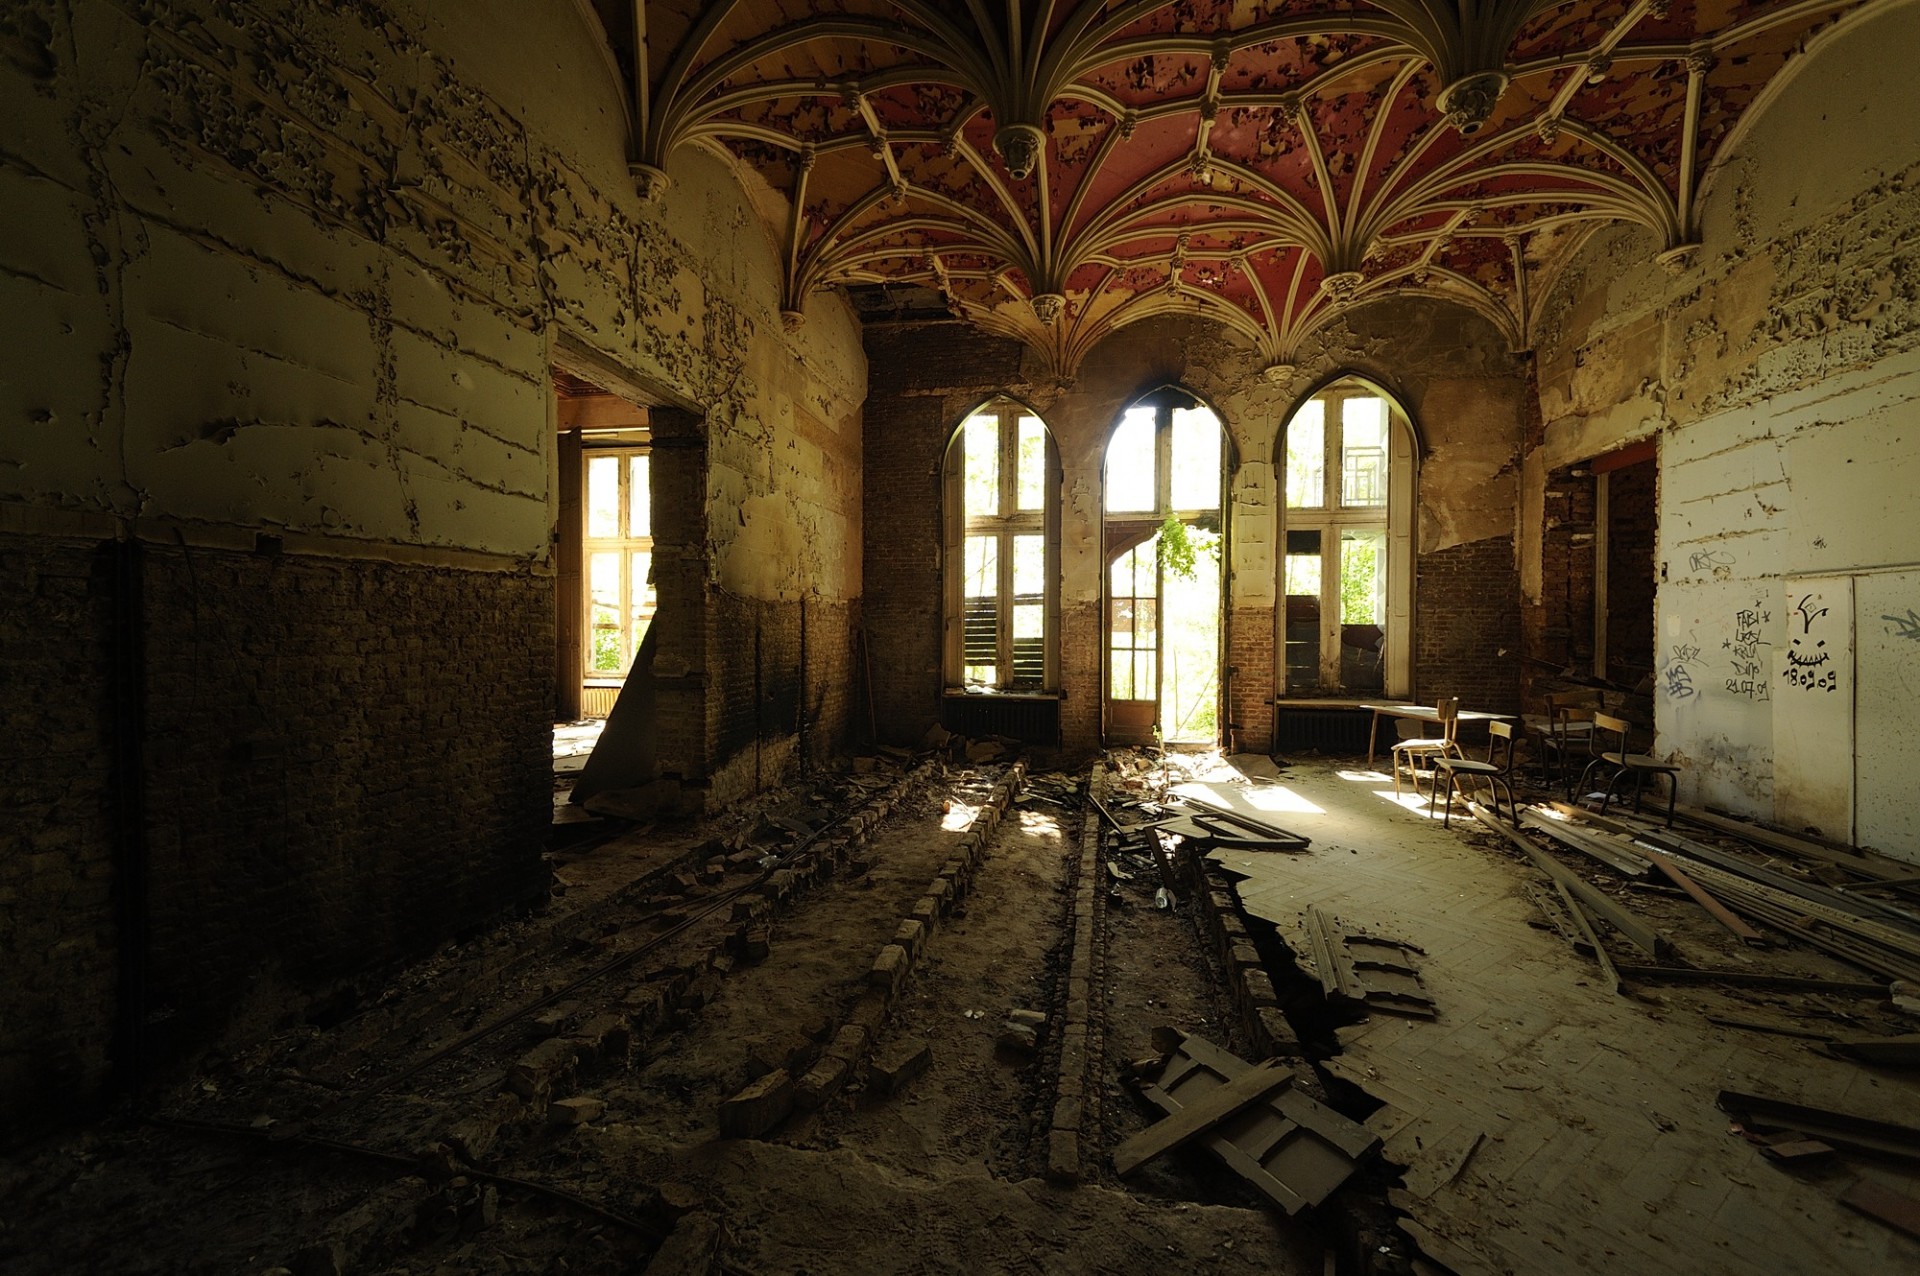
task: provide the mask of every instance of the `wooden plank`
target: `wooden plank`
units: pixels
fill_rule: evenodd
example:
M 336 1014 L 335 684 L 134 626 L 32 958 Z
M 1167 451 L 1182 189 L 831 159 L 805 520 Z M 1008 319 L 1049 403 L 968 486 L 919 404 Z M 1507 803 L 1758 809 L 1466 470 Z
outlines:
M 1183 1146 L 1294 1080 L 1292 1070 L 1267 1061 L 1221 1084 L 1196 1101 L 1182 1105 L 1179 1111 L 1124 1141 L 1113 1152 L 1114 1170 L 1124 1178 L 1154 1159 Z
M 1617 968 L 1624 977 L 1637 982 L 1719 983 L 1777 990 L 1860 996 L 1885 1000 L 1889 994 L 1889 985 L 1880 982 L 1825 980 L 1742 971 L 1622 964 Z
M 1570 916 L 1589 944 L 1611 990 L 1617 995 L 1624 993 L 1624 985 L 1619 973 L 1585 913 L 1564 882 L 1556 880 L 1555 885 Z
M 1752 944 L 1765 944 L 1764 937 L 1704 890 L 1673 863 L 1664 853 L 1643 847 L 1642 854 L 1661 872 L 1690 896 L 1727 929 L 1746 942 Z
M 1803 859 L 1838 865 L 1864 876 L 1880 878 L 1905 876 L 1909 869 L 1892 861 L 1826 845 L 1779 831 L 1714 813 L 1679 805 L 1675 811 L 1676 817 L 1698 826 L 1724 833 Z
M 1564 845 L 1600 861 L 1623 875 L 1638 878 L 1649 872 L 1647 859 L 1642 852 L 1618 847 L 1576 828 L 1569 827 L 1566 821 L 1552 819 L 1538 814 L 1530 807 L 1522 810 L 1521 827 L 1543 833 Z
M 1214 1155 L 1290 1215 L 1320 1203 L 1354 1172 L 1359 1158 L 1379 1146 L 1375 1133 L 1327 1108 L 1294 1087 L 1284 1087 L 1207 1129 L 1198 1140 Z M 1170 1116 L 1248 1072 L 1255 1066 L 1191 1034 L 1182 1040 L 1168 1069 L 1184 1078 L 1174 1090 L 1151 1085 L 1144 1095 Z
M 1671 947 L 1664 935 L 1628 911 L 1515 830 L 1502 823 L 1476 803 L 1469 803 L 1474 815 L 1481 823 L 1506 837 L 1548 876 L 1563 884 L 1582 904 L 1596 912 L 1631 942 L 1657 959 L 1664 957 Z
M 1860 1179 L 1839 1196 L 1840 1203 L 1916 1238 L 1920 1238 L 1920 1200 L 1892 1190 L 1870 1179 Z

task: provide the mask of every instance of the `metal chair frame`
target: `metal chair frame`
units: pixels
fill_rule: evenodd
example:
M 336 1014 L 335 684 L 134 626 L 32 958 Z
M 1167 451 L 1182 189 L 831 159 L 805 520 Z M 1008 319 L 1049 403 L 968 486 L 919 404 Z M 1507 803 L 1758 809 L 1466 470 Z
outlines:
M 1505 788 L 1509 811 L 1516 825 L 1518 821 L 1517 804 L 1512 788 L 1515 748 L 1513 727 L 1504 722 L 1490 720 L 1487 759 L 1482 761 L 1459 757 L 1438 757 L 1433 760 L 1436 770 L 1445 772 L 1449 779 L 1448 799 L 1443 816 L 1443 827 L 1449 827 L 1454 795 L 1459 794 L 1464 800 L 1467 796 L 1460 785 L 1462 774 L 1473 776 L 1486 781 L 1495 817 L 1499 817 L 1499 790 Z M 1496 752 L 1504 752 L 1504 760 L 1496 764 Z
M 1680 769 L 1678 764 L 1661 761 L 1649 755 L 1629 752 L 1629 735 L 1632 728 L 1628 721 L 1597 712 L 1594 717 L 1594 756 L 1580 775 L 1579 788 L 1580 793 L 1590 792 L 1588 779 L 1599 766 L 1612 766 L 1614 770 L 1603 793 L 1602 814 L 1609 806 L 1621 781 L 1630 774 L 1633 778 L 1633 811 L 1640 812 L 1642 795 L 1647 775 L 1657 774 L 1665 777 L 1669 789 L 1665 825 L 1672 826 L 1677 798 L 1677 775 Z M 1604 733 L 1618 737 L 1618 750 L 1601 750 L 1600 738 Z

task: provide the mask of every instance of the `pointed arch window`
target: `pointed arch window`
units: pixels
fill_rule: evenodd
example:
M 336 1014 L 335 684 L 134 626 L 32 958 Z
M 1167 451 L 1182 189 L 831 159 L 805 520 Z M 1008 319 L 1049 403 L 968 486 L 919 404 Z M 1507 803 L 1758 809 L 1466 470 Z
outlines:
M 1022 405 L 1001 397 L 969 414 L 955 432 L 946 453 L 943 481 L 946 515 L 946 678 L 948 685 L 979 691 L 1048 692 L 1058 689 L 1057 629 L 1059 561 L 1060 470 L 1057 452 L 1043 420 Z
M 1327 386 L 1299 407 L 1284 427 L 1280 454 L 1284 457 L 1283 552 L 1280 561 L 1280 681 L 1288 695 L 1412 694 L 1410 625 L 1415 452 L 1411 425 L 1396 403 L 1372 386 L 1349 377 Z

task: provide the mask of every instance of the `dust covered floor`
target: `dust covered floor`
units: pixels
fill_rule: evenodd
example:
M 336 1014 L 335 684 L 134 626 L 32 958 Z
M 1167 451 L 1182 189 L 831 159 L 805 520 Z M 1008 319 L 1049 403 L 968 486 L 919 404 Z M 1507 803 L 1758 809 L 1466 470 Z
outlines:
M 1139 840 L 1108 837 L 1084 797 L 1087 774 L 892 756 L 747 805 L 698 827 L 641 829 L 555 853 L 551 906 L 310 1008 L 264 1046 L 209 1055 L 133 1120 L 123 1116 L 25 1150 L 0 1166 L 0 1267 L 11 1273 L 748 1273 L 1369 1273 L 1603 1270 L 1879 1272 L 1920 1269 L 1920 1245 L 1835 1203 L 1855 1175 L 1913 1192 L 1897 1169 L 1832 1159 L 1790 1172 L 1730 1133 L 1716 1093 L 1738 1088 L 1920 1125 L 1920 1094 L 1908 1076 L 1823 1056 L 1804 1038 L 1723 1026 L 1728 1019 L 1905 1032 L 1883 1000 L 1686 986 L 1614 994 L 1591 961 L 1542 928 L 1518 853 L 1471 821 L 1446 829 L 1357 763 L 1110 755 L 1100 779 L 1123 823 L 1158 819 L 1169 787 L 1197 781 L 1314 840 L 1305 853 L 1222 852 L 1161 871 Z M 1165 1024 L 1254 1059 L 1286 1034 L 1302 1090 L 1368 1124 L 1385 1144 L 1325 1206 L 1288 1220 L 1209 1155 L 1180 1151 L 1117 1181 L 1111 1151 L 1157 1118 L 1124 1079 Z M 1308 907 L 1418 947 L 1430 1021 L 1343 1007 L 1296 963 Z M 1746 950 L 1682 896 L 1593 873 L 1581 870 L 1673 936 L 1682 960 L 1857 982 L 1860 974 L 1796 944 Z M 1245 964 L 1220 949 L 1219 900 L 1239 915 L 1288 1015 L 1249 1026 Z M 1066 1097 L 1068 1032 L 1085 1037 L 1085 1093 Z M 1069 996 L 1083 943 L 1091 943 L 1091 988 Z
M 555 856 L 557 894 L 548 910 L 442 952 L 248 1050 L 213 1055 L 151 1105 L 151 1120 L 119 1119 L 25 1150 L 0 1177 L 0 1267 L 20 1275 L 77 1272 L 389 1273 L 714 1271 L 758 1273 L 1321 1271 L 1322 1247 L 1315 1230 L 1280 1220 L 1230 1176 L 1197 1159 L 1169 1158 L 1128 1188 L 1104 1170 L 1105 1149 L 1150 1120 L 1119 1080 L 1119 1062 L 1148 1050 L 1154 1024 L 1229 1031 L 1188 916 L 1155 906 L 1154 882 L 1100 879 L 1106 978 L 1093 1013 L 1106 1092 L 1086 1123 L 1085 1181 L 1073 1186 L 1046 1178 L 1071 909 L 1087 812 L 1079 796 L 1085 772 L 1031 778 L 997 821 L 982 817 L 1013 780 L 1005 766 L 886 760 L 692 830 L 639 832 Z M 722 1138 L 719 1113 L 731 1096 L 778 1068 L 805 1075 L 873 1004 L 873 964 L 972 837 L 980 848 L 960 898 L 944 910 L 880 1021 L 869 1026 L 863 1062 L 929 1048 L 925 1071 L 894 1088 L 862 1075 L 798 1108 L 759 1138 Z M 1045 1017 L 1032 1048 L 1001 1040 L 1015 1009 Z

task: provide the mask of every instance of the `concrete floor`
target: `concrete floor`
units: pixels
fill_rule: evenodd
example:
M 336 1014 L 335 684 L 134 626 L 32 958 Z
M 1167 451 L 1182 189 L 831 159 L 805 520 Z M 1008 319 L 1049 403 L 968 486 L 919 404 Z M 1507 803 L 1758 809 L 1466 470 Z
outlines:
M 1731 1131 L 1715 1095 L 1729 1088 L 1920 1127 L 1920 1086 L 1908 1075 L 1830 1058 L 1802 1039 L 1712 1025 L 1704 1015 L 1767 1012 L 1784 1022 L 1821 1023 L 1879 1015 L 1878 1031 L 1913 1030 L 1857 999 L 1670 986 L 1616 996 L 1559 935 L 1534 927 L 1525 885 L 1538 876 L 1495 836 L 1457 819 L 1449 832 L 1409 797 L 1396 802 L 1389 777 L 1355 762 L 1296 765 L 1246 793 L 1279 823 L 1315 839 L 1309 854 L 1214 854 L 1217 861 L 1246 877 L 1237 887 L 1247 913 L 1273 921 L 1290 946 L 1305 950 L 1302 916 L 1309 904 L 1423 949 L 1422 978 L 1439 1011 L 1431 1022 L 1380 1014 L 1338 1032 L 1341 1050 L 1327 1069 L 1386 1103 L 1368 1122 L 1387 1139 L 1388 1156 L 1411 1166 L 1395 1202 L 1412 1217 L 1405 1230 L 1458 1273 L 1636 1269 L 1695 1273 L 1920 1271 L 1920 1243 L 1836 1203 L 1838 1194 L 1860 1176 L 1918 1196 L 1916 1180 L 1897 1166 L 1833 1158 L 1804 1171 L 1783 1169 Z M 1657 910 L 1681 957 L 1723 966 L 1725 937 L 1692 904 L 1651 894 L 1627 901 L 1637 911 Z M 1825 962 L 1833 979 L 1867 977 L 1815 953 L 1756 951 L 1752 968 L 1811 973 Z

